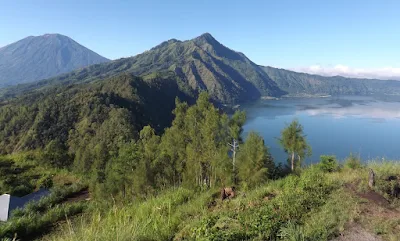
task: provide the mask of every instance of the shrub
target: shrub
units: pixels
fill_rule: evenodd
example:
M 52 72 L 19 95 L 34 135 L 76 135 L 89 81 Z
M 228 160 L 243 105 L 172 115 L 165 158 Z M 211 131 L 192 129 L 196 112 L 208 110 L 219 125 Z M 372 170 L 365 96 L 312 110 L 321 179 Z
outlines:
M 338 170 L 339 166 L 338 162 L 337 161 L 335 156 L 323 155 L 321 155 L 320 158 L 320 162 L 318 165 L 318 166 L 322 171 L 327 172 L 333 172 Z
M 291 241 L 304 241 L 305 239 L 305 237 L 304 232 L 302 227 L 293 223 L 289 221 L 285 226 L 281 227 L 280 231 L 279 232 L 279 237 L 284 240 Z
M 53 181 L 51 175 L 45 175 L 39 179 L 36 184 L 37 187 L 40 188 L 46 188 L 48 189 L 52 187 L 53 185 Z
M 346 160 L 344 166 L 345 164 L 345 167 L 352 169 L 357 169 L 362 167 L 360 158 L 356 157 L 355 155 L 351 153 L 349 157 Z

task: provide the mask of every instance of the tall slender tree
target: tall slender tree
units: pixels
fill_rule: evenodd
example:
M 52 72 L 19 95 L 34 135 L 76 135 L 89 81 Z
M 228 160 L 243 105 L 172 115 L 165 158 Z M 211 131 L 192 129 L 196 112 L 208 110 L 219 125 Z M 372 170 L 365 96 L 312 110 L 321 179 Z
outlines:
M 254 132 L 250 132 L 247 137 L 245 142 L 241 146 L 238 153 L 238 175 L 241 185 L 248 186 L 253 186 L 261 184 L 269 178 L 274 168 L 273 160 L 267 148 L 264 144 L 263 138 L 258 134 Z
M 290 162 L 291 170 L 293 171 L 296 165 L 301 165 L 301 161 L 305 158 L 311 155 L 311 148 L 306 139 L 306 137 L 303 131 L 303 127 L 296 118 L 285 128 L 281 132 L 281 138 L 278 140 L 281 146 L 290 156 Z M 295 163 L 297 159 L 297 164 Z

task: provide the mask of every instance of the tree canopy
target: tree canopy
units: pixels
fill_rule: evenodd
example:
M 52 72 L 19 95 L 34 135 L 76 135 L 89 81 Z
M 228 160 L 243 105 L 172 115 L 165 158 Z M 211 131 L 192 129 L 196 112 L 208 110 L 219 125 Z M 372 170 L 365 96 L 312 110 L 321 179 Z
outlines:
M 305 135 L 303 131 L 303 127 L 296 118 L 295 119 L 281 131 L 281 137 L 279 138 L 279 142 L 281 146 L 290 156 L 290 165 L 292 172 L 296 166 L 300 166 L 304 158 L 311 155 L 311 148 L 308 143 Z

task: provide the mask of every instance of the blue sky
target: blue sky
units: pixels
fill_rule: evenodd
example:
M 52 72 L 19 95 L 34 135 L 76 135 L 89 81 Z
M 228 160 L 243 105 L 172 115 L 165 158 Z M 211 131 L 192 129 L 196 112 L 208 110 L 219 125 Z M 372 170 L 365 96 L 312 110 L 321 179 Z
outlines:
M 215 38 L 228 47 L 246 54 L 250 59 L 259 64 L 294 69 L 302 68 L 314 71 L 335 69 L 348 70 L 371 70 L 380 71 L 385 68 L 400 68 L 400 13 L 400 0 L 360 0 L 312 1 L 282 0 L 270 1 L 170 0 L 116 1 L 87 0 L 83 1 L 71 0 L 66 1 L 22 0 L 18 1 L 8 0 L 0 2 L 0 47 L 30 35 L 41 35 L 47 33 L 60 33 L 68 36 L 85 46 L 106 57 L 113 59 L 135 55 L 149 49 L 165 40 L 172 38 L 183 40 L 195 37 L 205 32 L 211 33 Z

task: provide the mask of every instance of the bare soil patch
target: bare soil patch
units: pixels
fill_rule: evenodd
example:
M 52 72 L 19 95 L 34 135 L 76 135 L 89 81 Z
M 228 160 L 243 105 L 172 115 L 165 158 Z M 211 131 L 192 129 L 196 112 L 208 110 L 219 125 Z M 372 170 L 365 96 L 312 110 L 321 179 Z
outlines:
M 379 241 L 383 240 L 379 237 L 370 232 L 369 232 L 361 227 L 360 225 L 356 225 L 348 229 L 344 232 L 338 237 L 332 240 L 333 241 Z
M 88 189 L 84 189 L 67 197 L 63 202 L 63 203 L 78 202 L 76 201 L 90 200 L 90 194 Z

